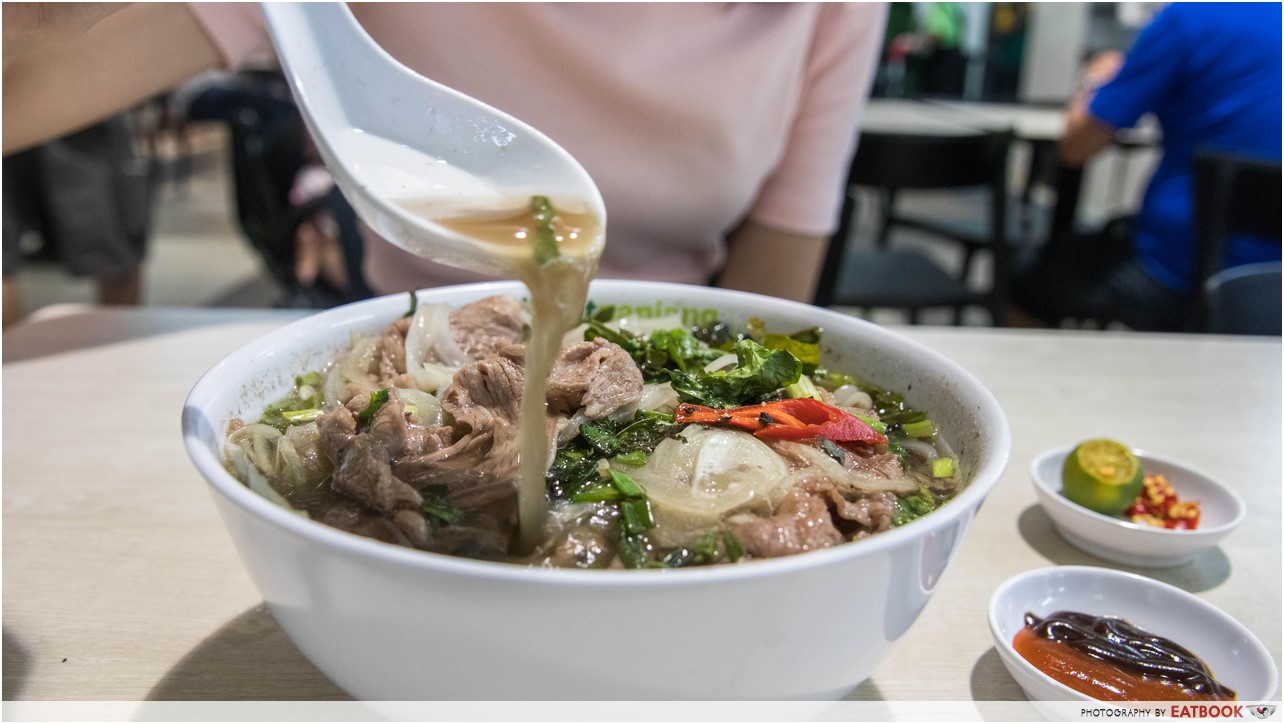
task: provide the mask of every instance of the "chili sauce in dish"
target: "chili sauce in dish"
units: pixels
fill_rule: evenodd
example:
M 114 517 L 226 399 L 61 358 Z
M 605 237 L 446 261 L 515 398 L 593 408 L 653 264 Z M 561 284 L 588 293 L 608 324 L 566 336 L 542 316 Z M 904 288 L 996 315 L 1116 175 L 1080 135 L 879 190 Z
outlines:
M 1060 610 L 1042 619 L 1029 612 L 1024 617 L 1025 626 L 1014 637 L 1013 646 L 1020 655 L 1041 671 L 1064 685 L 1098 700 L 1119 701 L 1236 700 L 1236 692 L 1217 681 L 1208 667 L 1197 655 L 1169 640 L 1144 631 L 1121 619 Z

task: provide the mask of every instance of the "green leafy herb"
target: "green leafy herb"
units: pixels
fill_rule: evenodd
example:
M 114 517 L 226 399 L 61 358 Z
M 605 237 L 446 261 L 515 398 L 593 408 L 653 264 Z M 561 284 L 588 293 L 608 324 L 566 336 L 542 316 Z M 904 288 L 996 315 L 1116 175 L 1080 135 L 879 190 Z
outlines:
M 828 438 L 821 437 L 817 439 L 820 449 L 840 464 L 844 463 L 846 456 L 846 452 L 838 445 Z
M 804 374 L 810 374 L 816 371 L 820 363 L 820 328 L 813 327 L 788 335 L 766 332 L 763 320 L 752 316 L 748 321 L 749 332 L 764 346 L 771 349 L 787 351 L 802 362 Z
M 444 485 L 429 485 L 421 491 L 423 502 L 420 510 L 434 530 L 438 528 L 455 522 L 463 516 L 463 511 L 446 503 L 448 488 Z
M 731 531 L 723 531 L 723 543 L 729 559 L 733 562 L 738 561 L 746 555 L 744 548 L 736 536 Z
M 357 419 L 358 428 L 363 431 L 368 430 L 374 418 L 382 407 L 387 403 L 390 397 L 390 388 L 385 388 L 371 393 L 368 405 L 358 414 Z
M 412 290 L 409 293 L 410 299 L 409 308 L 406 313 L 401 316 L 404 318 L 408 318 L 413 316 L 417 310 L 418 306 L 416 291 Z
M 542 266 L 558 258 L 560 254 L 557 244 L 554 223 L 556 212 L 547 196 L 537 195 L 531 197 L 530 208 L 536 223 L 535 232 L 534 258 L 537 263 Z
M 925 486 L 920 486 L 919 491 L 915 494 L 904 497 L 898 499 L 898 511 L 893 515 L 892 522 L 894 526 L 903 525 L 927 514 L 936 509 L 938 503 L 931 490 Z
M 738 363 L 734 369 L 709 372 L 701 370 L 691 373 L 675 370 L 668 372 L 673 388 L 682 401 L 718 408 L 728 408 L 761 402 L 781 388 L 796 383 L 801 375 L 802 363 L 788 351 L 769 349 L 749 339 L 742 339 L 734 345 Z
M 644 535 L 633 533 L 621 526 L 619 537 L 618 553 L 622 562 L 627 568 L 634 569 L 647 568 L 650 563 L 650 545 Z
M 662 563 L 669 568 L 677 568 L 717 563 L 723 557 L 717 546 L 719 533 L 715 530 L 709 530 L 693 545 L 674 549 L 664 556 Z

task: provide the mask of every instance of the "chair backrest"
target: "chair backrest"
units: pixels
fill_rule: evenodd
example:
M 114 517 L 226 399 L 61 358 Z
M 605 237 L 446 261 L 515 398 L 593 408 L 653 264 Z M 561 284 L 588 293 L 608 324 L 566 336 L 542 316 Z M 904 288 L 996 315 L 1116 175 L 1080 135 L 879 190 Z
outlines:
M 1208 311 L 1206 331 L 1218 334 L 1233 334 L 1281 336 L 1282 266 L 1280 262 L 1262 262 L 1243 265 L 1221 271 L 1209 278 L 1206 288 Z
M 288 289 L 294 285 L 294 239 L 283 237 L 282 231 L 290 215 L 288 196 L 294 175 L 304 164 L 302 120 L 294 119 L 265 125 L 253 109 L 243 109 L 234 115 L 230 123 L 232 153 L 231 160 L 236 211 L 239 224 L 253 246 L 260 254 L 273 277 Z
M 905 134 L 881 132 L 869 132 L 861 134 L 848 181 L 849 185 L 899 189 L 926 189 L 992 185 L 1006 180 L 1008 152 L 1013 136 L 1009 130 L 961 135 Z
M 1197 153 L 1194 160 L 1194 221 L 1196 241 L 1195 275 L 1192 283 L 1193 290 L 1186 316 L 1188 330 L 1197 331 L 1208 328 L 1209 312 L 1208 281 L 1222 271 L 1230 238 L 1239 234 L 1251 234 L 1279 240 L 1281 236 L 1281 164 L 1277 161 L 1254 159 L 1231 153 L 1210 150 Z M 1279 306 L 1278 295 L 1274 303 Z
M 852 231 L 851 224 L 855 209 L 854 187 L 865 186 L 892 190 L 907 189 L 944 189 L 986 186 L 990 192 L 989 223 L 995 280 L 993 308 L 997 311 L 1006 304 L 1007 243 L 1007 166 L 1014 133 L 1004 130 L 952 135 L 906 134 L 879 132 L 862 132 L 844 187 L 844 202 L 836 233 L 831 237 L 814 299 L 817 306 L 830 306 L 842 264 L 843 255 Z

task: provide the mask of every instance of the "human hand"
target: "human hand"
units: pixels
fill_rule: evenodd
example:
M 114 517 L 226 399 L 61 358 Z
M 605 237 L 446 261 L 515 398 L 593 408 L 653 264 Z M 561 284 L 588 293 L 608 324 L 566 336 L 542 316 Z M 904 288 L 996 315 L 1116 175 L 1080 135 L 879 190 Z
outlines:
M 313 216 L 300 224 L 296 230 L 295 271 L 296 278 L 304 287 L 310 287 L 320 279 L 336 290 L 348 290 L 349 279 L 341 243 L 338 225 L 331 214 L 324 212 Z
M 1111 81 L 1117 75 L 1125 60 L 1125 56 L 1122 52 L 1115 50 L 1101 52 L 1093 56 L 1085 65 L 1081 78 L 1081 87 L 1094 89 Z

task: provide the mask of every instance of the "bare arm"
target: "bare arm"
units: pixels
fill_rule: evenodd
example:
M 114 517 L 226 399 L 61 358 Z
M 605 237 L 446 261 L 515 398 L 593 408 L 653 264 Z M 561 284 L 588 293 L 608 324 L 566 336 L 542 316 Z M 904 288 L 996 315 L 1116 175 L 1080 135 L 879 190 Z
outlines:
M 729 249 L 727 261 L 718 283 L 720 287 L 769 295 L 798 301 L 811 302 L 827 246 L 826 237 L 796 234 L 766 227 L 747 221 L 728 236 Z
M 45 32 L 23 34 L 10 40 L 13 34 L 6 26 L 3 77 L 3 151 L 5 155 L 75 131 L 174 87 L 201 72 L 218 67 L 221 61 L 218 50 L 186 6 L 180 3 L 140 3 L 121 8 L 79 10 L 76 16 L 64 18 L 71 24 L 65 33 L 50 27 L 54 19 L 45 18 Z M 5 23 L 8 27 L 12 10 L 5 3 Z M 87 17 L 93 20 L 82 33 L 76 23 L 85 24 Z
M 1058 144 L 1059 157 L 1064 164 L 1071 167 L 1080 167 L 1093 156 L 1107 147 L 1113 142 L 1116 129 L 1104 123 L 1090 114 L 1088 108 L 1096 88 L 1110 81 L 1116 75 L 1124 60 L 1122 54 L 1115 52 L 1099 54 L 1087 67 L 1080 88 L 1071 99 L 1066 111 L 1066 125 Z

